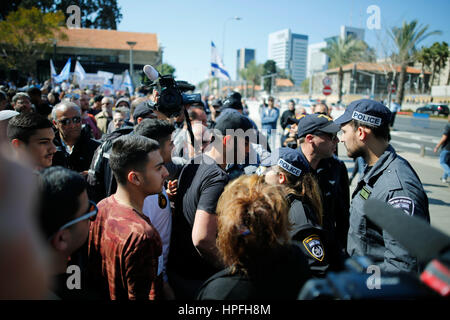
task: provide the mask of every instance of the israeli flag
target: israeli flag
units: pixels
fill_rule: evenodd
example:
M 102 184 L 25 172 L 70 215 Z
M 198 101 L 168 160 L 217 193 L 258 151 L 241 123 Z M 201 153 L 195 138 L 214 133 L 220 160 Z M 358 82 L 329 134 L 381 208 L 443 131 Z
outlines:
M 129 94 L 132 95 L 134 91 L 133 85 L 128 69 L 127 69 L 123 78 L 122 85 L 121 83 L 120 89 L 123 90 L 128 89 Z
M 55 78 L 57 75 L 52 59 L 50 59 L 50 70 L 51 76 L 50 74 L 51 79 Z
M 54 77 L 55 84 L 56 83 L 60 83 L 65 80 L 68 80 L 70 76 L 71 58 L 69 58 L 63 69 L 60 74 Z
M 211 76 L 227 80 L 231 80 L 229 74 L 225 69 L 222 60 L 219 55 L 214 43 L 212 41 L 211 44 L 212 48 L 211 53 Z
M 84 69 L 81 65 L 79 61 L 77 61 L 75 66 L 74 73 L 76 75 L 78 83 L 80 83 L 86 77 L 86 73 Z

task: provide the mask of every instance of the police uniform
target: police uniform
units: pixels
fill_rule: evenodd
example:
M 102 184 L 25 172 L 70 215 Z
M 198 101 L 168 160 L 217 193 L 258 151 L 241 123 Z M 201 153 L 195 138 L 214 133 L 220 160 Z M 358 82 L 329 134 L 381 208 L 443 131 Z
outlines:
M 419 272 L 417 258 L 411 255 L 396 239 L 367 219 L 363 209 L 364 204 L 367 199 L 378 199 L 386 202 L 396 208 L 402 209 L 405 214 L 423 219 L 429 223 L 430 219 L 428 205 L 428 199 L 418 175 L 406 160 L 397 155 L 393 147 L 389 145 L 375 164 L 371 167 L 366 166 L 365 171 L 352 195 L 350 210 L 350 224 L 347 247 L 349 255 L 367 256 L 385 272 Z M 376 126 L 389 125 L 390 113 L 389 109 L 380 103 L 363 99 L 351 103 L 341 117 L 336 120 L 336 124 L 344 124 L 353 119 Z
M 346 251 L 347 237 L 349 226 L 349 217 L 350 195 L 348 176 L 347 169 L 344 163 L 335 156 L 320 160 L 315 170 L 310 167 L 308 162 L 300 147 L 298 151 L 317 179 L 322 195 L 323 217 L 323 228 L 325 235 L 323 239 L 327 248 L 330 268 L 335 271 L 340 270 L 344 268 L 344 261 L 347 256 Z M 298 128 L 297 137 L 304 137 L 308 134 L 315 134 L 319 132 L 332 134 L 336 134 L 340 129 L 338 125 L 334 123 L 330 117 L 320 114 L 311 114 L 301 117 L 298 121 Z
M 317 216 L 308 203 L 305 198 L 294 194 L 288 194 L 287 199 L 290 207 L 288 216 L 291 227 L 290 234 L 293 244 L 298 246 L 302 251 L 308 263 L 311 274 L 316 277 L 324 277 L 329 267 L 328 254 L 323 244 L 324 231 L 320 225 Z M 266 167 L 277 165 L 295 176 L 300 178 L 303 173 L 310 172 L 310 167 L 308 163 L 297 150 L 285 147 L 278 149 L 267 158 L 261 162 L 261 166 Z

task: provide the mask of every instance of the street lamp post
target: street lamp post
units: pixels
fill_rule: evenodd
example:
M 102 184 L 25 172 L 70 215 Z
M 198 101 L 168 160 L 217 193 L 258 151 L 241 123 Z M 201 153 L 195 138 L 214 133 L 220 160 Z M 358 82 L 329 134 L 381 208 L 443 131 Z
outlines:
M 222 58 L 224 65 L 225 63 L 224 59 L 225 53 L 225 39 L 226 23 L 231 20 L 235 20 L 238 21 L 243 19 L 240 17 L 234 16 L 236 17 L 231 17 L 226 20 L 225 20 L 223 28 L 223 37 L 222 54 Z
M 126 42 L 130 47 L 130 63 L 129 61 L 130 67 L 130 77 L 133 84 L 134 86 L 133 75 L 134 72 L 133 67 L 133 47 L 138 43 L 134 41 L 128 41 Z
M 231 17 L 225 20 L 223 28 L 223 36 L 222 53 L 222 61 L 225 66 L 225 39 L 226 23 L 231 20 L 235 20 L 238 21 L 243 19 L 240 17 L 234 16 L 236 17 Z

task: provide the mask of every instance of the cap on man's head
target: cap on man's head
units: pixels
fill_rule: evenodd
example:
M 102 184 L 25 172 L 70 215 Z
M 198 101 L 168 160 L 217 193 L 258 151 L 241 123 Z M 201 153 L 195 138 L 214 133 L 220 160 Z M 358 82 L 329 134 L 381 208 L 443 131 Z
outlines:
M 286 147 L 282 147 L 275 150 L 269 157 L 261 161 L 261 166 L 265 167 L 269 167 L 277 165 L 285 170 L 290 173 L 298 177 L 303 173 L 306 173 L 310 171 L 310 167 L 307 161 L 300 153 L 300 152 L 294 149 Z
M 4 110 L 0 111 L 0 121 L 7 120 L 8 120 L 20 114 L 19 112 L 12 110 Z
M 133 117 L 135 120 L 139 118 L 139 117 L 143 117 L 142 118 L 150 114 L 154 114 L 155 106 L 155 104 L 150 100 L 146 100 L 148 101 L 144 101 L 137 105 L 133 113 Z
M 390 123 L 392 113 L 386 106 L 379 102 L 373 100 L 367 99 L 362 99 L 351 102 L 346 109 L 343 115 L 334 121 L 338 125 L 342 125 L 352 120 L 356 120 L 364 124 L 376 127 L 378 127 L 386 125 Z
M 248 118 L 244 116 L 237 112 L 229 112 L 231 113 L 226 113 L 218 117 L 215 124 L 214 129 L 219 130 L 225 137 L 227 129 L 236 130 L 241 128 L 244 132 L 249 129 L 253 128 L 252 124 Z
M 228 108 L 239 109 L 243 109 L 242 102 L 241 103 L 242 98 L 241 94 L 237 92 L 231 92 L 233 93 L 229 94 L 227 98 L 223 101 L 223 105 L 222 109 Z
M 303 137 L 308 134 L 312 134 L 318 131 L 326 133 L 337 133 L 341 128 L 336 124 L 333 121 L 329 116 L 320 114 L 309 114 L 299 118 L 298 125 L 298 137 Z

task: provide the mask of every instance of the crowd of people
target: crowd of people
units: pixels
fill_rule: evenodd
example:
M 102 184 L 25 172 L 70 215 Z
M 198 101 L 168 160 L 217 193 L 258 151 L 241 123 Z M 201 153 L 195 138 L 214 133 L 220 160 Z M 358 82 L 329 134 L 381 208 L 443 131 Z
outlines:
M 358 100 L 351 103 L 340 118 L 332 120 L 326 103 L 316 104 L 311 115 L 296 107 L 293 101 L 280 119 L 284 132 L 279 149 L 272 142 L 279 115 L 272 96 L 260 109 L 261 129 L 249 116 L 248 109 L 240 94 L 234 91 L 224 97 L 205 97 L 202 103 L 180 107 L 181 113 L 169 119 L 159 108 L 159 93 L 154 90 L 138 90 L 132 95 L 103 95 L 95 90 L 82 90 L 72 85 L 54 87 L 48 82 L 40 88 L 31 87 L 25 92 L 17 92 L 4 86 L 0 88 L 0 135 L 2 146 L 0 158 L 1 240 L 0 244 L 2 279 L 0 298 L 23 299 L 145 299 L 156 300 L 185 299 L 194 300 L 295 299 L 308 279 L 323 278 L 331 271 L 341 271 L 348 256 L 366 255 L 385 272 L 419 273 L 422 265 L 386 232 L 372 224 L 364 215 L 363 204 L 369 197 L 381 200 L 429 223 L 428 198 L 415 171 L 389 144 L 391 113 L 383 104 L 370 100 Z M 336 155 L 339 130 L 349 156 L 364 158 L 363 174 L 351 196 L 346 165 Z M 246 135 L 232 134 L 238 131 Z

